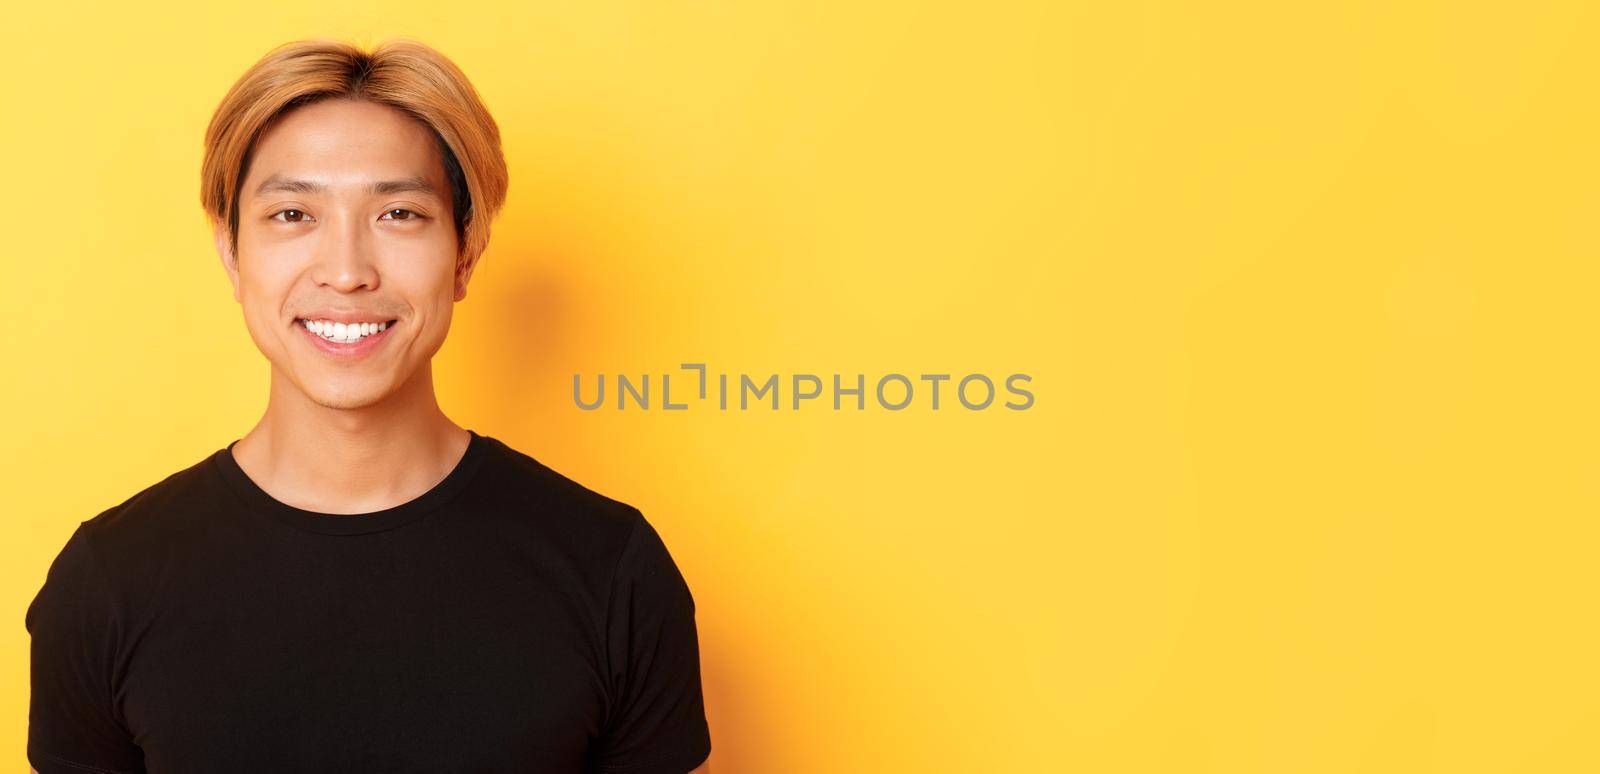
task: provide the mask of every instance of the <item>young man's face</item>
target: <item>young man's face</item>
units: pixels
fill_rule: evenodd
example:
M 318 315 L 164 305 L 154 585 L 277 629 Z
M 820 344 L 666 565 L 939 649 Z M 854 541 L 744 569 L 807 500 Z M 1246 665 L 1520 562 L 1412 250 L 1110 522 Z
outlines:
M 443 160 L 431 130 L 395 108 L 368 102 L 327 99 L 293 109 L 261 134 L 240 192 L 237 257 L 231 256 L 224 229 L 218 232 L 218 244 L 253 341 L 278 371 L 317 404 L 337 408 L 357 408 L 378 402 L 404 385 L 440 348 L 448 331 L 454 303 L 465 296 L 466 277 L 456 275 L 457 238 Z

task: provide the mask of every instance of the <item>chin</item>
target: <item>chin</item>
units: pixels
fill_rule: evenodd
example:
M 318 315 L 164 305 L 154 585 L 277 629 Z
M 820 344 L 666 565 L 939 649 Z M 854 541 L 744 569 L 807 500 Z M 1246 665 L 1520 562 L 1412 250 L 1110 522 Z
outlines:
M 322 394 L 312 393 L 308 395 L 312 402 L 326 408 L 347 410 L 360 409 L 379 403 L 388 393 L 328 393 Z
M 325 408 L 344 409 L 358 409 L 378 403 L 388 397 L 392 391 L 387 384 L 362 382 L 353 384 L 341 384 L 339 380 L 328 380 L 327 382 L 302 384 L 302 390 L 310 401 Z

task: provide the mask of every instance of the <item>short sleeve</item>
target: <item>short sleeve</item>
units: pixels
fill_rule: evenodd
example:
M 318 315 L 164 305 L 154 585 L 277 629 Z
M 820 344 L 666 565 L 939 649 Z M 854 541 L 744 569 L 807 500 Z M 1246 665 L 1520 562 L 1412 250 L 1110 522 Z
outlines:
M 30 635 L 30 694 L 27 759 L 42 774 L 84 774 L 88 772 L 144 772 L 143 756 L 113 708 L 110 676 L 117 651 L 117 631 L 109 589 L 96 563 L 82 523 L 47 569 L 46 579 L 25 613 L 25 627 Z
M 635 522 L 615 569 L 606 619 L 609 700 L 605 726 L 590 755 L 590 771 L 605 774 L 686 774 L 707 760 L 711 746 L 703 699 L 694 600 L 684 579 L 656 530 L 635 510 Z

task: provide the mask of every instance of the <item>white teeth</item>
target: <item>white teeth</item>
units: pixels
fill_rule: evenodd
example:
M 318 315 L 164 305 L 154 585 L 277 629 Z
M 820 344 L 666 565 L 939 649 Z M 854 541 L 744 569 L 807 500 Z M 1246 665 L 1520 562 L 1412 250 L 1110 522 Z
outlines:
M 302 320 L 302 324 L 309 330 L 327 340 L 337 343 L 354 343 L 365 337 L 384 331 L 387 327 L 387 323 L 354 323 L 348 324 L 328 321 Z

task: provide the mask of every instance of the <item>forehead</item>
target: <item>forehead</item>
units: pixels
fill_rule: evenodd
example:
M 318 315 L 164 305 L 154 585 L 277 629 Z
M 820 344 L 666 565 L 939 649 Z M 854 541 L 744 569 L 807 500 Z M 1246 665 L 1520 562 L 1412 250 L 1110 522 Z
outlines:
M 294 108 L 274 121 L 257 140 L 243 188 L 247 192 L 260 181 L 274 175 L 314 181 L 335 188 L 364 186 L 375 180 L 420 177 L 434 184 L 436 190 L 444 190 L 443 160 L 434 134 L 426 125 L 393 107 L 365 101 L 327 99 Z

